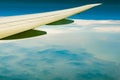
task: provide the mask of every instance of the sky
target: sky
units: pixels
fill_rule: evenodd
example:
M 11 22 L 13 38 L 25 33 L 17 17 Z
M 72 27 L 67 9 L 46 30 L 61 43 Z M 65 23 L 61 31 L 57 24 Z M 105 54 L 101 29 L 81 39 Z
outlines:
M 8 16 L 19 15 L 28 14 L 44 12 L 52 11 L 57 10 L 65 9 L 79 6 L 87 4 L 98 3 L 103 3 L 102 5 L 94 8 L 83 13 L 70 17 L 70 18 L 85 19 L 93 19 L 97 20 L 96 19 L 104 20 L 108 19 L 106 20 L 120 20 L 120 15 L 119 17 L 120 11 L 119 12 L 120 6 L 120 1 L 118 0 L 68 0 L 70 1 L 64 0 L 2 0 L 4 1 L 0 1 L 0 12 L 1 10 L 0 16 Z

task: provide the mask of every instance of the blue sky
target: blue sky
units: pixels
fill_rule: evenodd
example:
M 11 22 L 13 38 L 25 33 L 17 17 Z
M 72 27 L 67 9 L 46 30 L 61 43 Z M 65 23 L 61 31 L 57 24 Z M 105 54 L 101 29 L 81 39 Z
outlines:
M 119 8 L 120 10 L 120 4 L 119 6 L 120 1 L 118 0 L 71 0 L 67 1 L 63 0 L 3 0 L 5 1 L 0 1 L 0 12 L 1 10 L 0 16 L 8 16 L 15 15 L 30 14 L 34 13 L 45 12 L 50 11 L 63 9 L 79 6 L 92 3 L 103 3 L 103 5 L 98 7 L 96 7 L 83 13 L 73 16 L 70 18 L 86 19 L 100 19 L 105 20 L 103 19 L 107 20 L 105 19 L 114 20 L 118 20 L 120 19 L 119 15 L 120 13 Z

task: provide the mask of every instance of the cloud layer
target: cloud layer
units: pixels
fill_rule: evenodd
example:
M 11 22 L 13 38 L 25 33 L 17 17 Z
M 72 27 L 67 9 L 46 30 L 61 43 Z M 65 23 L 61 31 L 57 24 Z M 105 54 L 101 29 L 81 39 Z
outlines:
M 20 40 L 10 41 L 2 41 L 0 44 L 0 80 L 89 80 L 119 80 L 120 78 L 120 61 L 119 57 L 120 57 L 119 53 L 120 53 L 119 47 L 120 47 L 119 42 L 120 44 L 119 25 L 119 21 L 102 21 L 90 20 L 92 21 L 86 20 L 80 20 L 72 24 L 60 26 L 44 26 L 36 29 L 40 30 L 44 30 L 48 32 L 48 34 L 46 35 L 33 38 Z

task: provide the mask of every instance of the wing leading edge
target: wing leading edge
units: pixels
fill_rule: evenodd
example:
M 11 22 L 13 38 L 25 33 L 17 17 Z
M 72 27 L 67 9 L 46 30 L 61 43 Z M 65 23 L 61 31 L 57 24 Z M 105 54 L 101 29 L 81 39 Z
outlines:
M 91 4 L 87 5 L 74 8 L 67 9 L 63 10 L 56 11 L 44 13 L 31 14 L 27 15 L 13 16 L 0 18 L 0 39 L 13 35 L 18 34 L 16 33 L 20 33 L 28 30 L 33 29 L 39 26 L 52 23 L 66 18 L 73 15 L 80 13 L 96 6 L 100 5 L 102 4 Z

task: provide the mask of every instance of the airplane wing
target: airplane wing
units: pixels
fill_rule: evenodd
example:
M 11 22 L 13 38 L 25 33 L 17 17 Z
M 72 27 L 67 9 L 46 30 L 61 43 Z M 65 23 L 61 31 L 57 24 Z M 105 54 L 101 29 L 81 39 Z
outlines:
M 0 18 L 0 39 L 13 35 L 29 30 L 33 29 L 39 26 L 49 24 L 47 25 L 51 25 L 56 24 L 56 21 L 60 21 L 62 22 L 63 19 L 65 23 L 65 20 L 67 19 L 64 19 L 70 16 L 80 13 L 89 9 L 96 6 L 100 5 L 102 4 L 90 4 L 88 5 L 82 6 L 74 8 L 67 9 L 63 10 L 55 11 L 43 13 L 32 14 L 24 15 L 16 16 L 4 17 Z M 58 23 L 60 22 L 57 22 Z

